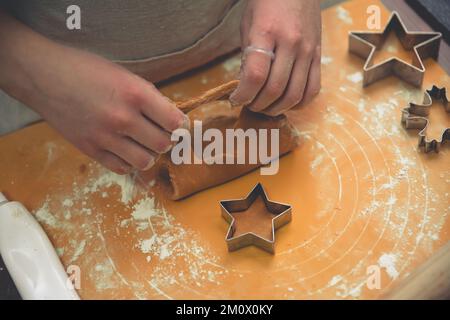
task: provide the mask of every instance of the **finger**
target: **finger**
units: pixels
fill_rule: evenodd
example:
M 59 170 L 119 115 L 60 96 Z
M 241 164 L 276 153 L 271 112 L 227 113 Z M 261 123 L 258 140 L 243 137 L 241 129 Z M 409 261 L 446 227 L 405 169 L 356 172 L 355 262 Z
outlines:
M 156 156 L 149 150 L 148 150 L 131 139 L 127 137 L 122 136 L 118 136 L 113 139 L 108 139 L 109 142 L 103 144 L 107 150 L 113 153 L 117 156 L 124 160 L 135 168 L 144 171 L 150 169 L 154 164 L 156 160 Z
M 236 90 L 230 95 L 230 100 L 233 105 L 237 105 L 248 104 L 254 99 L 261 89 L 266 81 L 270 71 L 271 63 L 271 57 L 268 55 L 260 52 L 252 51 L 246 51 L 244 50 L 241 67 L 240 82 Z M 259 48 L 263 48 L 268 51 L 272 51 L 274 44 L 272 43 L 268 43 L 267 40 L 260 40 L 259 45 L 257 43 L 259 42 L 252 42 L 252 46 Z
M 253 19 L 253 18 L 254 17 L 250 16 L 246 18 L 241 20 L 240 32 L 241 42 L 241 46 L 242 52 L 248 45 L 249 47 L 249 37 L 248 37 L 251 26 Z
M 122 175 L 131 172 L 132 168 L 128 163 L 114 154 L 108 151 L 104 150 L 102 150 L 97 153 L 95 157 L 101 164 L 110 170 L 118 174 Z
M 298 105 L 293 108 L 296 109 L 309 102 L 320 92 L 321 84 L 321 65 L 320 60 L 321 57 L 320 52 L 320 48 L 318 48 L 316 53 L 313 58 L 310 69 L 306 86 L 305 93 L 302 100 Z
M 311 68 L 312 60 L 312 53 L 305 51 L 301 51 L 294 65 L 291 77 L 289 82 L 288 87 L 283 96 L 271 105 L 268 109 L 264 110 L 264 113 L 271 116 L 275 116 L 283 113 L 287 111 L 297 105 L 301 102 L 305 94 L 305 90 L 307 85 L 308 77 Z
M 129 128 L 125 134 L 143 146 L 155 152 L 160 154 L 168 152 L 172 147 L 172 143 L 170 139 L 170 134 L 157 126 L 143 116 L 139 116 L 135 121 L 135 124 Z
M 190 122 L 188 117 L 176 107 L 175 103 L 160 93 L 153 85 L 146 83 L 146 95 L 144 100 L 141 104 L 141 110 L 144 115 L 166 131 L 171 132 L 179 128 L 184 128 L 188 129 Z
M 271 69 L 268 79 L 262 89 L 254 100 L 249 106 L 250 110 L 257 112 L 261 111 L 268 107 L 281 96 L 282 96 L 287 87 L 294 63 L 295 57 L 294 48 L 285 46 L 278 49 L 277 48 L 276 57 Z

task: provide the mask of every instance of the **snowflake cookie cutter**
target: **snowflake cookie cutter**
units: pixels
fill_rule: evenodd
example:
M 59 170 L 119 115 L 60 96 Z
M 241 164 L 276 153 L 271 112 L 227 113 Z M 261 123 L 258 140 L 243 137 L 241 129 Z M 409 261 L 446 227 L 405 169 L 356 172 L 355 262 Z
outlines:
M 225 240 L 230 252 L 252 245 L 256 246 L 272 254 L 275 252 L 275 230 L 290 222 L 292 219 L 291 205 L 286 204 L 269 200 L 267 195 L 261 183 L 257 183 L 255 186 L 245 198 L 220 201 L 221 210 L 223 218 L 230 224 Z M 241 235 L 235 236 L 236 228 L 235 218 L 233 217 L 233 213 L 245 211 L 250 208 L 255 201 L 260 196 L 262 197 L 267 211 L 274 215 L 271 221 L 271 239 L 267 239 L 260 235 L 253 232 L 247 232 Z
M 349 32 L 349 52 L 355 54 L 365 60 L 363 68 L 363 86 L 365 87 L 383 78 L 394 75 L 412 85 L 417 87 L 421 87 L 425 71 L 423 60 L 431 57 L 437 59 L 439 53 L 440 41 L 443 35 L 438 32 L 426 32 L 418 31 L 412 32 L 408 31 L 397 12 L 393 11 L 383 31 L 379 32 L 371 31 L 353 31 Z M 413 59 L 411 63 L 405 61 L 396 57 L 392 57 L 377 64 L 373 64 L 373 58 L 375 53 L 383 44 L 392 30 L 395 33 L 401 44 L 407 51 L 413 51 Z
M 433 86 L 431 90 L 426 90 L 424 94 L 424 99 L 422 104 L 410 103 L 408 108 L 403 109 L 402 112 L 401 122 L 405 127 L 407 129 L 420 129 L 419 135 L 418 147 L 426 153 L 433 151 L 439 152 L 441 146 L 446 140 L 450 140 L 450 128 L 444 128 L 442 132 L 437 139 L 429 139 L 426 132 L 429 123 L 428 116 L 430 112 L 430 108 L 435 100 L 440 100 L 446 112 L 450 114 L 450 106 L 446 94 L 446 87 L 438 88 L 437 86 Z

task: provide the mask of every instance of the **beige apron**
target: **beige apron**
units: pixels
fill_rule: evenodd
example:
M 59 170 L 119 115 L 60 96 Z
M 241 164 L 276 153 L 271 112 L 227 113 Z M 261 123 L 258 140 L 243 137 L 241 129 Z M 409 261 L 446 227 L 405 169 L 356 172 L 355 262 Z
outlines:
M 7 9 L 18 19 L 40 33 L 60 43 L 94 52 L 122 65 L 131 71 L 153 82 L 159 81 L 201 65 L 240 46 L 239 26 L 246 0 L 197 0 L 193 1 L 171 0 L 98 0 L 94 1 L 84 0 L 77 1 L 69 0 L 42 0 L 38 1 L 18 0 L 8 0 Z M 0 90 L 0 135 L 10 132 L 40 119 L 38 115 Z M 81 13 L 81 30 L 66 29 L 67 7 L 74 4 L 79 5 Z

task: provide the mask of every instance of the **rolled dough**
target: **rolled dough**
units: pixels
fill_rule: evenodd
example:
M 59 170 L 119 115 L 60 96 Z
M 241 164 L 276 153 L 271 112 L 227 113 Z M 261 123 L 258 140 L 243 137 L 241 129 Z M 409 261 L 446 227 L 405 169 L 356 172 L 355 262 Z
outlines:
M 182 109 L 196 107 L 191 111 L 187 113 L 191 121 L 191 135 L 193 139 L 193 126 L 194 120 L 201 120 L 204 131 L 209 128 L 219 129 L 225 138 L 225 130 L 230 128 L 246 130 L 250 128 L 259 129 L 264 128 L 269 129 L 279 129 L 279 152 L 281 156 L 293 150 L 297 145 L 298 141 L 296 132 L 286 116 L 271 117 L 258 113 L 251 112 L 246 107 L 233 107 L 227 98 L 236 85 L 236 81 L 231 82 L 222 86 L 223 90 L 217 88 L 210 91 L 198 98 L 192 99 L 192 103 L 184 103 Z M 170 152 L 161 156 L 155 166 L 158 184 L 171 199 L 176 200 L 181 199 L 202 190 L 224 183 L 247 173 L 262 166 L 259 161 L 255 164 L 248 164 L 248 154 L 249 146 L 246 142 L 246 164 L 181 164 L 177 165 L 172 162 Z M 267 142 L 270 142 L 270 130 L 269 131 Z M 232 156 L 236 158 L 236 152 Z M 271 146 L 267 146 L 269 151 Z M 209 97 L 213 96 L 214 100 Z

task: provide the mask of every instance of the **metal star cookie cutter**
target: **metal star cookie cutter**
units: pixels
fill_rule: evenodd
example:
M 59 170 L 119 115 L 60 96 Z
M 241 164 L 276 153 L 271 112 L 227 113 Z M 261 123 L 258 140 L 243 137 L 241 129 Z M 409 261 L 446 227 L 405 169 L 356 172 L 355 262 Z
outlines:
M 245 198 L 241 199 L 226 200 L 220 201 L 221 211 L 224 218 L 230 225 L 225 239 L 229 252 L 234 251 L 247 246 L 254 245 L 272 254 L 275 252 L 275 230 L 283 226 L 292 220 L 291 205 L 286 204 L 269 200 L 267 195 L 261 183 L 257 183 L 250 193 Z M 260 196 L 261 196 L 268 211 L 273 214 L 271 235 L 272 233 L 272 239 L 267 239 L 259 235 L 252 232 L 248 232 L 235 237 L 234 236 L 236 230 L 235 219 L 232 214 L 238 212 L 244 211 L 250 208 L 253 203 Z
M 393 11 L 383 31 L 382 32 L 362 31 L 353 31 L 349 32 L 349 51 L 366 60 L 363 69 L 363 86 L 365 87 L 377 81 L 390 75 L 394 75 L 416 87 L 420 87 L 423 80 L 425 69 L 422 61 L 430 57 L 437 59 L 439 53 L 440 41 L 443 35 L 438 32 L 423 32 L 419 31 L 413 32 L 408 31 L 397 12 Z M 392 57 L 377 64 L 373 65 L 373 59 L 374 53 L 382 46 L 391 31 L 394 31 L 402 46 L 408 51 L 412 50 L 414 54 L 412 63 L 408 63 L 396 57 Z
M 427 117 L 430 112 L 430 108 L 432 105 L 434 100 L 440 100 L 447 113 L 450 113 L 450 106 L 446 94 L 446 87 L 438 88 L 437 86 L 433 86 L 431 90 L 426 90 L 424 94 L 424 99 L 422 104 L 410 103 L 408 108 L 402 109 L 402 115 L 401 122 L 405 127 L 407 129 L 417 129 L 422 130 L 418 133 L 419 137 L 418 147 L 426 153 L 432 151 L 439 152 L 441 144 L 445 142 L 445 140 L 450 140 L 450 128 L 445 128 L 438 139 L 428 139 L 426 132 L 429 122 Z

